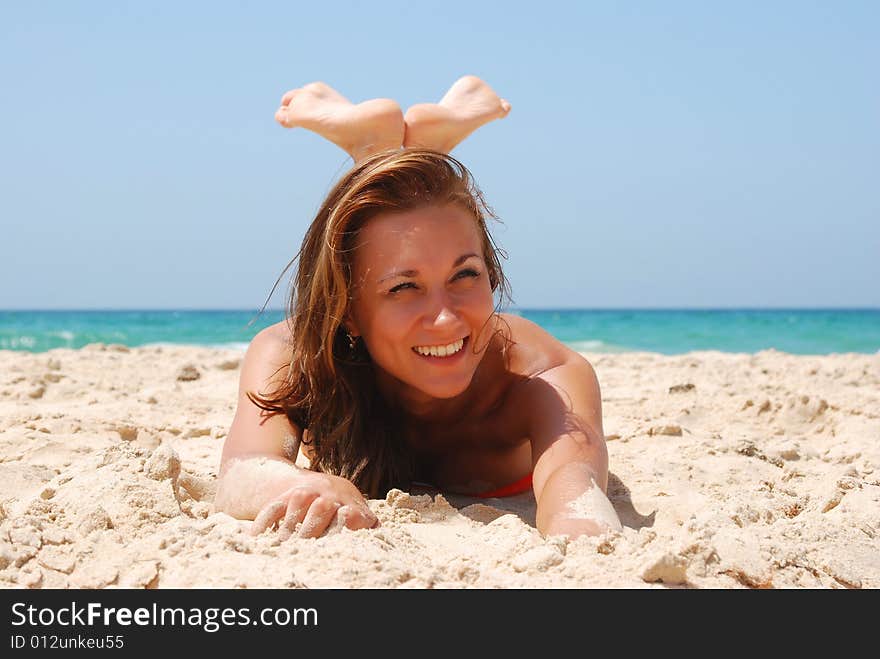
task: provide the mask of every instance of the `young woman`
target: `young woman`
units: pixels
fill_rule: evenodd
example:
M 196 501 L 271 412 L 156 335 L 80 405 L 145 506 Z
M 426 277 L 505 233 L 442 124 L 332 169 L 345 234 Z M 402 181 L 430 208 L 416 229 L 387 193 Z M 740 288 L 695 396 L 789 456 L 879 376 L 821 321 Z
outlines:
M 350 153 L 356 165 L 333 187 L 304 238 L 287 319 L 260 332 L 249 346 L 241 370 L 238 408 L 224 446 L 215 508 L 238 518 L 255 520 L 251 530 L 257 534 L 277 525 L 283 536 L 317 537 L 334 523 L 353 529 L 371 528 L 379 523 L 364 499 L 383 496 L 392 487 L 407 489 L 422 481 L 448 492 L 489 497 L 534 490 L 538 531 L 546 535 L 592 535 L 622 527 L 606 495 L 608 468 L 598 380 L 589 362 L 527 319 L 497 312 L 507 288 L 497 250 L 485 224 L 492 214 L 466 168 L 446 153 L 480 125 L 506 115 L 511 107 L 480 80 L 470 75 L 457 81 L 439 104 L 414 105 L 404 116 L 395 102 L 381 98 L 355 105 L 321 82 L 285 94 L 275 118 L 286 127 L 303 126 L 323 135 Z

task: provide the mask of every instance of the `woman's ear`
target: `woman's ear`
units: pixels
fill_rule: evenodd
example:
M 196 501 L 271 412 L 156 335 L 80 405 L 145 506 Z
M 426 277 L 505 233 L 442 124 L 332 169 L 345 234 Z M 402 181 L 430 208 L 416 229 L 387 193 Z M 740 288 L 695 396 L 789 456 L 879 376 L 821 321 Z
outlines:
M 361 335 L 360 331 L 358 330 L 357 325 L 349 314 L 343 321 L 343 327 L 348 334 L 353 337 L 356 337 Z

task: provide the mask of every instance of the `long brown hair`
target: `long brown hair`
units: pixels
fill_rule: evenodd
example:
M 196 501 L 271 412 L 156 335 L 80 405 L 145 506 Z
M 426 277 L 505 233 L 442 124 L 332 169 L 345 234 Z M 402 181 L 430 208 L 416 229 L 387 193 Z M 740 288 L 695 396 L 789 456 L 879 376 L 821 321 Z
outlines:
M 307 442 L 313 446 L 312 469 L 345 477 L 374 499 L 393 487 L 408 487 L 413 478 L 415 465 L 398 432 L 399 417 L 378 392 L 373 365 L 361 339 L 352 351 L 343 323 L 351 302 L 353 247 L 360 229 L 378 213 L 406 211 L 429 205 L 459 204 L 472 214 L 480 230 L 491 290 L 498 295 L 495 312 L 499 311 L 505 297 L 510 301 L 510 290 L 499 260 L 507 256 L 494 242 L 485 223 L 488 216 L 498 221 L 466 167 L 453 157 L 428 149 L 406 149 L 377 154 L 356 165 L 333 187 L 307 231 L 298 254 L 287 267 L 300 259 L 290 296 L 287 318 L 292 344 L 287 375 L 273 392 L 263 395 L 247 391 L 248 399 L 269 413 L 283 413 L 301 429 L 309 429 Z

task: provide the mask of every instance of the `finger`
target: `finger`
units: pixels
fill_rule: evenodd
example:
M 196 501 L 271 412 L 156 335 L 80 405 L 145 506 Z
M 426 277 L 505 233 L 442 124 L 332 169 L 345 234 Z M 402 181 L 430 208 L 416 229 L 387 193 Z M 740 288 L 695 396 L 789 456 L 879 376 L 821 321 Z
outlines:
M 377 516 L 368 508 L 367 509 L 368 515 L 368 519 L 372 519 L 372 522 L 368 528 L 377 528 L 381 525 Z
M 290 496 L 283 522 L 279 526 L 280 539 L 285 542 L 296 530 L 296 524 L 303 522 L 305 516 L 311 502 L 316 497 L 309 497 L 306 495 L 294 493 Z
M 281 500 L 276 500 L 266 505 L 259 513 L 252 524 L 250 531 L 251 535 L 258 535 L 262 533 L 277 521 L 284 513 L 287 506 L 285 501 Z
M 299 537 L 304 538 L 318 537 L 323 534 L 335 516 L 341 504 L 333 501 L 321 498 L 317 498 L 312 502 L 300 528 Z
M 353 530 L 372 528 L 374 524 L 378 521 L 374 514 L 366 507 L 354 505 L 343 505 L 337 513 L 339 519 L 340 525 Z

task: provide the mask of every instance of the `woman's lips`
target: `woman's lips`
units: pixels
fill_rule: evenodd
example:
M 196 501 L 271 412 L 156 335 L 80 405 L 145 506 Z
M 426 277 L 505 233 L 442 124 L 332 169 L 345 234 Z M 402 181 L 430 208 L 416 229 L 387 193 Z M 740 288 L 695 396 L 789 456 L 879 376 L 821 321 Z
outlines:
M 463 355 L 469 343 L 469 337 L 464 337 L 462 346 L 455 354 L 444 356 L 424 355 L 418 352 L 413 347 L 411 350 L 416 356 L 424 360 L 427 360 L 434 363 L 450 363 L 448 364 L 457 363 Z

